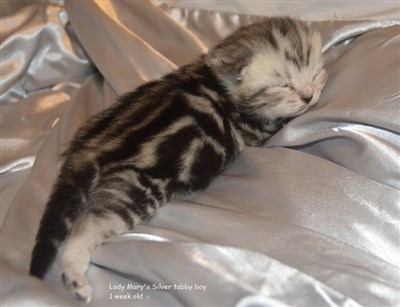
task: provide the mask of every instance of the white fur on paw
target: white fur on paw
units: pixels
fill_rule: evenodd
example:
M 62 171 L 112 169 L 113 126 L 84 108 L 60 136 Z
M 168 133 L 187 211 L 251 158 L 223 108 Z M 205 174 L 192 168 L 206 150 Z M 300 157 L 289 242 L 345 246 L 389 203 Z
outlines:
M 91 302 L 92 294 L 92 289 L 85 276 L 79 273 L 71 271 L 64 271 L 62 274 L 62 279 L 66 288 L 72 295 L 78 299 L 87 303 Z

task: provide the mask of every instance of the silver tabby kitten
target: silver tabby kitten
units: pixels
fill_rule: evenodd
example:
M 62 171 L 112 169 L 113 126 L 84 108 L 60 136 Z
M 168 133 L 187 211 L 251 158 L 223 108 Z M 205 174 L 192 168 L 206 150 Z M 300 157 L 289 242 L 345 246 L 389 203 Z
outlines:
M 239 29 L 194 63 L 182 67 L 159 80 L 150 82 L 125 95 L 114 105 L 93 118 L 80 129 L 64 155 L 64 163 L 54 186 L 38 231 L 32 257 L 30 273 L 42 278 L 54 259 L 60 244 L 65 242 L 61 255 L 62 277 L 67 288 L 78 299 L 89 301 L 93 291 L 84 275 L 94 249 L 106 239 L 130 230 L 149 219 L 159 207 L 178 194 L 206 188 L 209 184 L 243 149 L 245 144 L 253 146 L 262 144 L 288 120 L 303 113 L 317 102 L 326 80 L 326 73 L 323 68 L 320 35 L 302 22 L 285 17 L 264 19 L 257 23 Z

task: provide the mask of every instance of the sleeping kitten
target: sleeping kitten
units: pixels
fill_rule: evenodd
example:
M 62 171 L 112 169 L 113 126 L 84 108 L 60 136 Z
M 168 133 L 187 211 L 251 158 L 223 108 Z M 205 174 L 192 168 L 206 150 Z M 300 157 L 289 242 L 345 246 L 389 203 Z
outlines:
M 316 103 L 325 84 L 326 78 L 321 51 L 320 35 L 302 22 L 286 18 L 267 18 L 257 23 L 241 28 L 195 62 L 167 75 L 160 80 L 152 81 L 121 97 L 118 103 L 94 117 L 80 129 L 64 155 L 64 162 L 48 202 L 36 239 L 36 245 L 33 251 L 30 274 L 43 277 L 56 255 L 58 247 L 64 242 L 63 250 L 61 255 L 62 277 L 66 287 L 76 298 L 89 302 L 93 291 L 84 275 L 94 249 L 106 239 L 133 229 L 135 225 L 145 222 L 164 204 L 178 194 L 206 188 L 243 149 L 245 145 L 261 145 L 289 119 L 301 114 Z

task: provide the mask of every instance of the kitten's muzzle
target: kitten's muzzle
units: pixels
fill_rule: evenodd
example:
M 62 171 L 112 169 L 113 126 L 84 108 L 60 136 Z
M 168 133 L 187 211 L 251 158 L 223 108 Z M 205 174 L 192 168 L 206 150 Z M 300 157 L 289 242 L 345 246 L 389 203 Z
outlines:
M 298 92 L 299 97 L 306 103 L 309 103 L 312 99 L 314 94 L 314 90 L 313 87 L 308 85 L 300 89 Z
M 303 98 L 302 99 L 303 101 L 307 103 L 308 103 L 312 100 L 313 96 L 309 96 L 311 97 Z

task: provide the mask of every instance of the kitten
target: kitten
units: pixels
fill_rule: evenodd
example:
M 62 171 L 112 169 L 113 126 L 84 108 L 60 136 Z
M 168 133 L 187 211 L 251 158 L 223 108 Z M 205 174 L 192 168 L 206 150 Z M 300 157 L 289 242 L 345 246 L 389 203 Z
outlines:
M 149 219 L 161 206 L 178 194 L 206 188 L 243 149 L 245 145 L 261 145 L 288 120 L 303 113 L 317 102 L 326 80 L 326 73 L 323 68 L 320 35 L 302 22 L 285 17 L 263 18 L 263 20 L 239 29 L 194 63 L 184 66 L 159 80 L 150 82 L 123 96 L 118 103 L 94 117 L 78 131 L 64 155 L 64 162 L 54 186 L 41 222 L 33 252 L 30 273 L 35 276 L 43 277 L 54 258 L 61 243 L 65 242 L 61 255 L 62 277 L 66 287 L 76 298 L 89 302 L 93 291 L 84 275 L 94 249 L 106 239 L 130 230 Z

